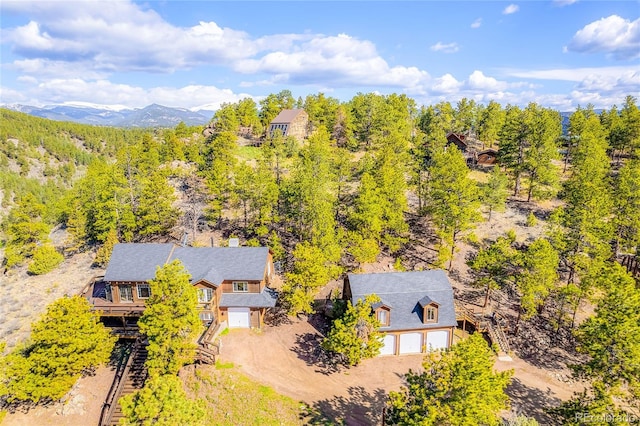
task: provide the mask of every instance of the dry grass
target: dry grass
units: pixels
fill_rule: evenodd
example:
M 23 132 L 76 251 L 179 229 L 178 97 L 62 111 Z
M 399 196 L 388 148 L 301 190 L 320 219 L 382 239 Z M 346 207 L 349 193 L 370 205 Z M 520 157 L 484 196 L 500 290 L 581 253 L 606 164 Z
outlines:
M 236 425 L 298 425 L 302 423 L 300 419 L 306 406 L 288 397 L 279 394 L 272 388 L 253 381 L 242 374 L 230 363 L 214 366 L 186 367 L 181 375 L 191 396 L 202 398 L 206 401 L 206 423 L 211 424 L 235 426 Z
M 27 275 L 26 268 L 20 268 L 7 272 L 2 278 L 0 285 L 0 319 L 0 341 L 7 342 L 7 349 L 28 338 L 30 331 L 31 323 L 35 322 L 45 311 L 48 304 L 63 296 L 78 294 L 83 288 L 92 276 L 103 273 L 102 269 L 92 268 L 93 256 L 89 253 L 81 253 L 67 259 L 55 270 L 47 274 L 36 276 Z

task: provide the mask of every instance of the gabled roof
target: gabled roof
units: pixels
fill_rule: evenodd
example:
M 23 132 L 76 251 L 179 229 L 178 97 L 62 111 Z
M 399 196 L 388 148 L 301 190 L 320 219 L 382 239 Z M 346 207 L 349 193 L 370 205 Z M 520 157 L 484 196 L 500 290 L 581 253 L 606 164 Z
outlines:
M 300 114 L 305 111 L 302 109 L 285 109 L 280 112 L 271 122 L 270 124 L 286 124 L 291 122 Z
M 429 305 L 438 305 L 439 307 L 439 304 L 433 300 L 427 295 L 418 301 L 419 305 L 423 308 Z
M 104 278 L 105 281 L 148 281 L 155 278 L 156 268 L 177 259 L 181 261 L 191 276 L 191 282 L 195 283 L 203 280 L 218 286 L 222 281 L 230 279 L 239 280 L 263 280 L 268 256 L 268 247 L 180 247 L 170 243 L 162 244 L 132 243 L 115 244 Z
M 452 287 L 444 271 L 440 270 L 384 273 L 362 274 L 349 274 L 348 278 L 351 291 L 353 304 L 371 294 L 376 294 L 383 300 L 385 305 L 391 306 L 391 321 L 389 326 L 381 327 L 383 331 L 409 330 L 455 326 L 456 322 Z M 432 303 L 438 304 L 438 322 L 425 324 L 422 317 L 424 309 L 420 304 L 428 299 Z
M 461 134 L 450 132 L 446 135 L 447 140 L 450 142 L 458 143 L 462 145 L 467 146 L 467 142 L 465 142 L 466 136 Z

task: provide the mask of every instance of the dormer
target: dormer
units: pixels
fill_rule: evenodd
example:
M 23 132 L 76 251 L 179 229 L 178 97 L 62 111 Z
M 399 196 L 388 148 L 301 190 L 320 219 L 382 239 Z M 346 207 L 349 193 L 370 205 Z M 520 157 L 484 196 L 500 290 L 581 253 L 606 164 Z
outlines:
M 389 305 L 379 302 L 372 305 L 372 308 L 376 318 L 380 323 L 382 328 L 390 325 L 390 312 L 391 308 Z
M 429 323 L 438 323 L 438 314 L 439 304 L 433 300 L 428 296 L 426 296 L 419 300 L 419 304 L 423 310 L 422 314 L 422 322 L 426 324 Z

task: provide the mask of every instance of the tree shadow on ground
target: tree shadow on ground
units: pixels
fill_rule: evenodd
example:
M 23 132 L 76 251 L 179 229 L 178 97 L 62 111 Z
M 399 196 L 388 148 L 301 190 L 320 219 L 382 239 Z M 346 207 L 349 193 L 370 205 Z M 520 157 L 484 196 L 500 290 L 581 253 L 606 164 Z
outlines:
M 507 394 L 511 400 L 511 407 L 512 411 L 520 415 L 524 415 L 535 418 L 541 425 L 553 425 L 557 424 L 552 417 L 547 414 L 545 409 L 557 406 L 561 403 L 560 399 L 554 396 L 549 388 L 545 391 L 535 388 L 530 387 L 522 383 L 518 378 L 514 378 L 511 383 L 506 389 Z
M 305 333 L 303 334 L 297 334 L 295 343 L 291 350 L 310 367 L 316 367 L 315 371 L 323 374 L 328 375 L 341 371 L 344 367 L 339 363 L 339 359 L 335 356 L 329 353 L 322 348 L 321 343 L 324 337 L 318 333 Z
M 372 392 L 368 391 L 361 386 L 353 386 L 348 388 L 348 396 L 336 396 L 313 403 L 301 417 L 306 424 L 317 425 L 328 425 L 333 424 L 353 426 L 360 426 L 380 424 L 382 417 L 382 412 L 387 400 L 387 395 L 384 390 L 380 388 L 376 389 Z

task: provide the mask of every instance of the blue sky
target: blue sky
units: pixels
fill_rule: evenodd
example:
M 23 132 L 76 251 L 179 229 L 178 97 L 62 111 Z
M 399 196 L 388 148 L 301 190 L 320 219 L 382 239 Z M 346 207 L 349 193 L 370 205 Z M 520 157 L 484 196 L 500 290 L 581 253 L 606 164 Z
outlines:
M 0 102 L 41 106 L 60 103 L 109 105 L 115 107 L 142 107 L 152 103 L 194 109 L 215 109 L 223 102 L 233 102 L 249 96 L 257 100 L 286 88 L 296 97 L 322 92 L 346 102 L 359 92 L 405 93 L 422 106 L 445 100 L 454 103 L 464 97 L 486 104 L 491 100 L 520 105 L 533 102 L 565 111 L 591 103 L 600 109 L 622 104 L 625 95 L 640 95 L 640 1 L 562 0 L 505 2 L 501 1 L 418 1 L 405 2 L 359 1 L 286 2 L 256 1 L 55 1 L 3 0 L 0 4 L 1 22 L 1 59 Z

